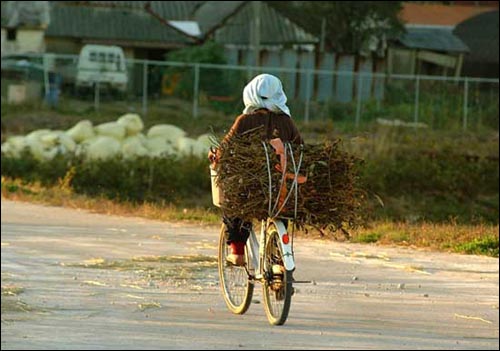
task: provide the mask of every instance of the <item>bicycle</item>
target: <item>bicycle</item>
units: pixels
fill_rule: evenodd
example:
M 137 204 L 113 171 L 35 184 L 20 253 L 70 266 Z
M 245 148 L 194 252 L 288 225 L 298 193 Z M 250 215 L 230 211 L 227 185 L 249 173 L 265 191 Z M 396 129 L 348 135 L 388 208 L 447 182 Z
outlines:
M 293 247 L 293 234 L 289 235 L 283 218 L 279 215 L 295 189 L 295 213 L 297 208 L 297 188 L 299 183 L 306 180 L 300 178 L 299 171 L 302 160 L 302 151 L 297 167 L 290 144 L 280 146 L 270 141 L 280 158 L 281 169 L 286 170 L 287 150 L 289 149 L 292 156 L 294 173 L 292 185 L 288 194 L 280 193 L 273 208 L 269 202 L 269 215 L 267 219 L 261 221 L 260 236 L 258 240 L 254 230 L 250 227 L 250 235 L 246 245 L 244 266 L 235 266 L 226 261 L 226 257 L 231 251 L 226 238 L 225 224 L 222 224 L 219 240 L 218 253 L 218 266 L 220 286 L 225 303 L 231 312 L 237 314 L 244 314 L 248 309 L 252 301 L 255 283 L 258 282 L 262 284 L 265 310 L 269 323 L 273 325 L 283 325 L 287 319 L 291 304 L 291 298 L 294 293 L 293 283 L 299 283 L 292 278 L 295 267 Z M 213 199 L 216 206 L 220 206 L 220 192 L 214 180 L 217 175 L 211 167 Z M 271 193 L 271 170 L 269 157 L 267 158 L 269 178 L 269 190 Z M 282 189 L 286 175 L 283 170 L 282 183 L 279 188 Z M 263 146 L 267 155 L 267 145 L 263 142 Z

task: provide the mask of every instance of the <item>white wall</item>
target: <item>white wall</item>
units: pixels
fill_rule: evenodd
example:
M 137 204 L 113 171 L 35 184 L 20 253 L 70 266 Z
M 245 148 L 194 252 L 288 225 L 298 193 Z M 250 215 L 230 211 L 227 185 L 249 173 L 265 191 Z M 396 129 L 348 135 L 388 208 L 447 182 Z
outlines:
M 7 30 L 2 27 L 1 34 L 1 47 L 2 55 L 12 54 L 33 53 L 41 53 L 45 52 L 44 31 L 43 29 L 32 29 L 18 28 L 16 34 L 16 40 L 7 40 Z

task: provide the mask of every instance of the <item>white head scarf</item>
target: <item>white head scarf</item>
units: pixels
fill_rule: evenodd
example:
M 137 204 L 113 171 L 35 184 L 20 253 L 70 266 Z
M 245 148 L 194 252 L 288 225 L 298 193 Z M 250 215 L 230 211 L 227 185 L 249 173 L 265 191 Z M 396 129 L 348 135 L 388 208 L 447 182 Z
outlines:
M 289 108 L 286 104 L 287 98 L 283 90 L 281 81 L 275 76 L 268 74 L 260 74 L 250 81 L 245 87 L 243 91 L 243 100 L 245 107 L 243 111 L 244 115 L 250 113 L 260 108 L 265 108 L 274 112 L 282 112 L 291 117 Z

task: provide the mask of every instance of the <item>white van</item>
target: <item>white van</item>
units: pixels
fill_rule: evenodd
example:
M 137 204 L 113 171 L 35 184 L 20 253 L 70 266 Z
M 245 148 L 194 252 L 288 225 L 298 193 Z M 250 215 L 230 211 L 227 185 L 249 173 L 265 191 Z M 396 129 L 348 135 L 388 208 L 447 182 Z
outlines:
M 123 49 L 117 46 L 95 45 L 89 44 L 84 46 L 81 50 L 78 61 L 76 79 L 75 84 L 77 88 L 92 87 L 95 83 L 99 82 L 100 88 L 104 88 L 108 87 L 123 92 L 126 90 L 128 81 L 127 71 Z

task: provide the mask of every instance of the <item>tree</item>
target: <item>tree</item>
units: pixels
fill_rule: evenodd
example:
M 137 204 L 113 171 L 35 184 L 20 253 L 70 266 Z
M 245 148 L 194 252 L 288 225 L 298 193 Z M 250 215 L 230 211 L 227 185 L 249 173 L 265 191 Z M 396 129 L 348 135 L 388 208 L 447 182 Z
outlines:
M 376 50 L 380 44 L 385 43 L 385 39 L 396 36 L 404 31 L 404 27 L 398 17 L 402 7 L 402 2 L 398 1 L 273 1 L 268 3 L 284 15 L 300 25 L 306 30 L 319 37 L 322 35 L 322 27 L 324 22 L 325 31 L 324 35 L 325 47 L 340 53 L 353 54 Z

